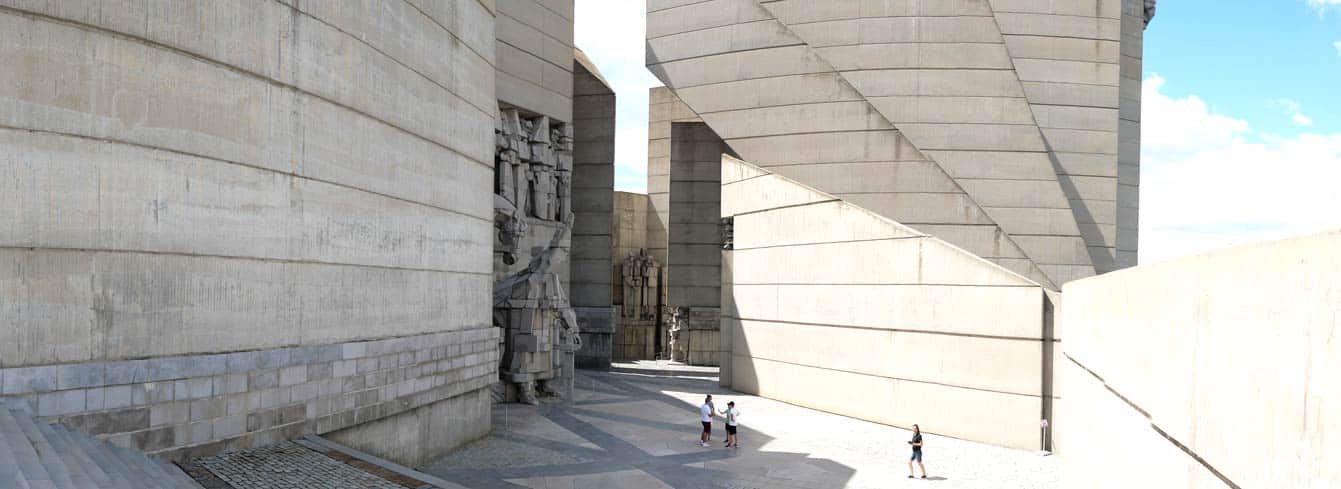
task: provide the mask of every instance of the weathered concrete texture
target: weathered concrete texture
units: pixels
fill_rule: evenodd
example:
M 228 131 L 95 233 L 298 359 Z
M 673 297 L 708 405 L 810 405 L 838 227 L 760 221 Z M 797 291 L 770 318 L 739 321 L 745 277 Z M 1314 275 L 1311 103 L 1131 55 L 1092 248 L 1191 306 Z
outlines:
M 649 225 L 658 218 L 651 210 L 649 195 L 624 192 L 615 192 L 615 208 L 612 224 L 613 234 L 611 264 L 614 298 L 617 310 L 622 310 L 626 300 L 636 304 L 637 298 L 625 296 L 626 292 L 623 286 L 623 269 L 625 260 L 649 248 Z M 612 353 L 615 361 L 625 361 L 655 359 L 656 353 L 657 318 L 643 319 L 636 314 L 630 315 L 617 314 L 617 323 L 613 338 Z M 653 286 L 650 290 L 659 290 Z M 655 301 L 657 296 L 649 299 Z
M 670 195 L 669 236 L 666 273 L 667 293 L 666 309 L 687 308 L 687 318 L 677 340 L 686 344 L 680 348 L 687 352 L 683 361 L 691 365 L 717 365 L 717 333 L 719 326 L 721 259 L 722 240 L 720 235 L 721 205 L 720 163 L 723 153 L 731 151 L 704 123 L 677 123 L 672 123 L 670 161 Z
M 1146 19 L 1146 3 L 1154 3 L 1141 0 L 1123 0 L 1119 95 L 1119 120 L 1117 181 L 1116 250 L 1115 259 L 1117 269 L 1137 266 L 1137 253 L 1139 214 L 1140 155 L 1140 130 L 1143 35 Z
M 170 7 L 125 1 L 81 2 L 0 2 L 0 64 L 20 68 L 0 70 L 0 179 L 17 182 L 0 195 L 0 358 L 2 395 L 28 402 L 39 415 L 131 447 L 170 457 L 191 456 L 351 426 L 483 388 L 496 373 L 489 308 L 491 233 L 492 128 L 496 114 L 494 13 L 481 2 L 174 2 Z
M 491 430 L 491 397 L 488 389 L 480 389 L 397 414 L 323 435 L 331 440 L 403 465 L 417 466 L 442 456 L 452 449 L 486 436 Z
M 1074 282 L 1065 286 L 1065 403 L 1062 437 L 1067 449 L 1063 459 L 1067 487 L 1106 488 L 1154 486 L 1174 488 L 1267 487 L 1341 487 L 1341 467 L 1333 462 L 1341 443 L 1341 343 L 1331 340 L 1341 333 L 1341 287 L 1336 278 L 1341 272 L 1341 230 L 1329 233 L 1230 249 Z
M 654 87 L 649 91 L 649 133 L 647 190 L 652 216 L 648 222 L 647 229 L 646 248 L 652 257 L 662 263 L 666 263 L 670 209 L 671 147 L 671 132 L 672 122 L 703 122 L 700 118 L 672 92 L 664 87 Z
M 1058 2 L 1023 0 L 912 2 L 715 0 L 707 2 L 659 2 L 648 10 L 648 67 L 743 158 L 947 241 L 1055 289 L 1063 282 L 1115 269 L 1117 242 L 1136 241 L 1118 237 L 1119 192 L 1131 193 L 1124 206 L 1135 216 L 1134 188 L 1118 190 L 1118 51 L 1139 56 L 1139 40 L 1118 42 L 1119 2 L 1092 0 Z M 1129 124 L 1134 142 L 1139 142 L 1139 126 Z
M 131 448 L 175 459 L 193 458 L 226 449 L 264 445 L 307 434 L 324 433 L 354 426 L 476 391 L 486 392 L 497 376 L 496 329 L 487 327 L 469 330 L 369 341 L 214 354 L 159 357 L 149 359 L 0 369 L 0 394 L 12 401 L 25 403 L 38 416 Z M 487 423 L 487 411 L 482 411 L 475 421 Z
M 570 300 L 577 314 L 583 345 L 576 358 L 577 366 L 585 368 L 608 368 L 611 361 L 616 318 L 612 305 L 612 276 L 609 272 L 613 247 L 611 223 L 614 217 L 615 94 L 591 61 L 579 50 L 575 50 L 573 107 L 574 113 L 573 210 L 575 214 L 572 243 Z
M 496 31 L 497 41 L 497 98 L 501 103 L 564 121 L 573 121 L 574 72 L 573 63 L 573 29 L 574 9 L 572 0 L 505 0 L 497 3 Z
M 1047 414 L 1051 380 L 1048 296 L 1039 284 L 947 243 L 852 204 L 738 160 L 722 158 L 722 214 L 734 217 L 733 249 L 728 252 L 722 280 L 722 328 L 720 344 L 731 357 L 722 369 L 732 388 L 817 409 L 897 426 L 934 423 L 941 434 L 1023 449 L 1043 448 L 1038 419 Z

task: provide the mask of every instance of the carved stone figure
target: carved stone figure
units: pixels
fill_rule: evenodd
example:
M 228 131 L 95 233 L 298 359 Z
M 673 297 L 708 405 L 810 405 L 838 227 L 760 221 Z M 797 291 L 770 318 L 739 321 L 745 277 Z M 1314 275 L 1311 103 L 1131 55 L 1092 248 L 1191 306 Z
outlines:
M 669 331 L 669 340 L 668 342 L 671 353 L 671 360 L 686 363 L 688 354 L 688 346 L 685 340 L 687 334 L 689 318 L 689 308 L 685 307 L 676 307 L 673 313 L 671 329 Z
M 659 281 L 660 264 L 653 258 L 646 254 L 646 250 L 641 250 L 639 271 L 642 275 L 642 287 L 640 301 L 640 318 L 646 320 L 652 320 L 656 318 L 656 309 L 660 292 Z
M 640 256 L 630 253 L 622 265 L 623 290 L 624 299 L 621 311 L 622 317 L 633 318 L 638 317 L 640 313 L 644 283 L 641 269 L 643 262 Z
M 1157 0 L 1144 0 L 1144 21 L 1147 26 L 1154 16 L 1156 11 L 1156 6 Z
M 534 404 L 538 402 L 537 394 L 560 396 L 571 396 L 574 356 L 581 344 L 576 316 L 557 275 L 549 271 L 561 250 L 559 245 L 571 230 L 573 217 L 570 213 L 543 250 L 535 254 L 525 268 L 504 278 L 495 285 L 493 293 L 494 324 L 503 329 L 504 343 L 503 354 L 500 360 L 500 380 L 515 384 L 520 402 Z

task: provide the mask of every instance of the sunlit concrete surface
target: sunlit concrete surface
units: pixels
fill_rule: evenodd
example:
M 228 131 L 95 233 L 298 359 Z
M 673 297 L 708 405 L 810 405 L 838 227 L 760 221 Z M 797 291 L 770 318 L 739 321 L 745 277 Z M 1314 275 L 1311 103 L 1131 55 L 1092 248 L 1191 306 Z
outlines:
M 425 472 L 471 487 L 484 488 L 867 488 L 932 487 L 941 488 L 1019 488 L 1042 489 L 1059 487 L 1058 458 L 934 435 L 937 419 L 920 420 L 925 430 L 925 457 L 930 479 L 907 480 L 908 431 L 719 389 L 716 379 L 654 376 L 631 373 L 581 372 L 579 376 L 575 399 L 571 405 L 547 404 L 536 407 L 512 404 L 494 406 L 492 436 L 454 452 L 421 468 Z M 714 423 L 712 448 L 698 447 L 697 405 L 711 392 L 719 409 L 734 400 L 741 412 L 741 449 L 723 449 L 724 433 L 720 419 Z

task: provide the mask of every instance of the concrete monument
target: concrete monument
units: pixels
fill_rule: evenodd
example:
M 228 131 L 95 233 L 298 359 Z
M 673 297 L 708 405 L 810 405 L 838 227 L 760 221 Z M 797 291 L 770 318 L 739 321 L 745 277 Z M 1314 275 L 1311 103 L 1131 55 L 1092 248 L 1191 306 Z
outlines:
M 897 424 L 913 402 L 995 407 L 996 423 L 982 424 L 985 412 L 947 412 L 957 436 L 1026 448 L 1049 448 L 1052 440 L 1038 432 L 1039 420 L 1053 417 L 1052 367 L 1057 350 L 1052 315 L 1064 283 L 1136 265 L 1138 219 L 1141 38 L 1155 5 L 1147 0 L 876 2 L 853 0 L 713 0 L 702 2 L 650 0 L 647 15 L 648 67 L 667 87 L 652 90 L 648 193 L 664 237 L 649 238 L 648 249 L 666 246 L 667 307 L 689 306 L 690 362 L 702 342 L 718 353 L 700 358 L 722 363 L 722 379 L 733 387 L 811 404 L 844 396 L 806 396 L 820 386 L 894 393 L 871 410 L 851 410 L 849 402 L 817 407 Z M 1012 309 L 1010 340 L 960 337 L 956 333 L 981 326 L 969 315 L 987 299 L 967 299 L 1004 283 L 1012 287 L 992 293 L 1027 294 L 1030 307 Z M 973 372 L 951 365 L 923 372 L 920 361 L 879 363 L 893 355 L 929 350 L 982 358 L 1004 367 Z M 951 257 L 894 245 L 908 236 L 931 237 L 968 253 Z M 925 282 L 941 272 L 904 260 L 918 256 L 954 264 L 954 273 L 977 271 L 941 285 Z M 703 215 L 717 209 L 732 221 L 732 248 L 723 252 L 721 238 L 707 239 L 712 223 Z M 695 338 L 697 314 L 721 306 L 719 337 Z M 729 153 L 758 168 L 729 183 L 720 156 Z M 853 226 L 868 215 L 896 223 L 907 233 L 870 222 L 868 230 Z M 863 328 L 898 329 L 893 344 L 868 335 Z M 716 304 L 694 294 L 720 284 L 723 290 Z M 722 201 L 699 187 L 720 180 Z M 956 313 L 923 314 L 955 306 Z
M 580 341 L 578 321 L 611 313 L 607 281 L 571 288 L 570 254 L 588 257 L 597 278 L 608 272 L 610 242 L 586 239 L 610 231 L 613 158 L 583 151 L 573 124 L 577 112 L 591 129 L 612 121 L 613 92 L 585 101 L 573 97 L 577 62 L 572 46 L 573 1 L 303 2 L 181 0 L 169 8 L 137 9 L 114 3 L 73 0 L 26 2 L 0 9 L 0 61 L 22 60 L 23 70 L 0 70 L 0 175 L 26 184 L 0 192 L 0 297 L 0 398 L 30 407 L 36 415 L 163 458 L 186 458 L 315 434 L 412 466 L 489 432 L 490 389 L 500 381 L 500 361 L 512 380 L 531 375 L 539 391 L 561 391 Z M 526 333 L 535 335 L 535 352 L 507 349 Z M 511 277 L 505 298 L 495 308 L 489 292 Z M 516 331 L 492 326 L 491 315 L 501 315 Z

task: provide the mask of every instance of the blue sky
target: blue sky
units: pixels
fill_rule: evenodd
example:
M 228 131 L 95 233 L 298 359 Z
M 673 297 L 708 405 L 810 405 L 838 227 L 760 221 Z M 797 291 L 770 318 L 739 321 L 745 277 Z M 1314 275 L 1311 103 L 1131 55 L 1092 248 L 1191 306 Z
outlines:
M 1341 49 L 1332 43 L 1341 42 L 1341 0 L 1332 1 L 1329 9 L 1325 3 L 1300 0 L 1272 0 L 1265 2 L 1249 2 L 1245 0 L 1163 0 L 1158 3 L 1157 16 L 1146 32 L 1144 69 L 1147 74 L 1156 73 L 1169 81 L 1164 88 L 1165 95 L 1178 98 L 1195 95 L 1209 102 L 1216 111 L 1250 121 L 1256 129 L 1277 134 L 1292 134 L 1302 129 L 1291 121 L 1292 116 L 1279 101 L 1289 100 L 1299 104 L 1302 113 L 1314 122 L 1314 127 L 1341 131 Z
M 1341 227 L 1341 0 L 1160 0 L 1156 17 L 1145 33 L 1141 194 L 1140 262 L 1149 263 L 1228 246 Z M 661 84 L 643 68 L 645 15 L 642 0 L 576 0 L 575 43 L 589 54 L 617 92 L 616 188 L 624 191 L 645 192 L 646 165 L 647 89 Z

